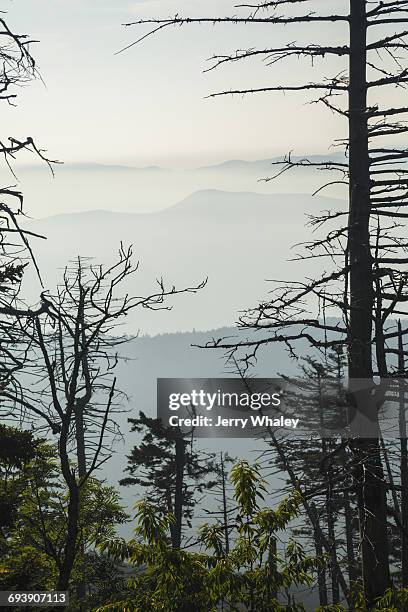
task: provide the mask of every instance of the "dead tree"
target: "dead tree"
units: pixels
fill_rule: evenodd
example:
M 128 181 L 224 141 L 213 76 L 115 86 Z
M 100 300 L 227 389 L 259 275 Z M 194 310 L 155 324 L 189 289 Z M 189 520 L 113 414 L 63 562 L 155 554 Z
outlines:
M 326 569 L 324 565 L 318 569 L 318 584 L 319 600 L 320 606 L 328 606 L 328 595 L 326 577 Z M 316 555 L 319 559 L 323 558 L 324 551 L 323 550 L 323 546 L 321 540 L 321 529 L 314 528 L 314 535 L 315 551 Z M 313 502 L 310 506 L 314 519 L 314 524 L 317 525 L 319 524 L 319 514 Z
M 170 513 L 174 516 L 174 522 L 170 528 L 171 546 L 176 549 L 186 545 L 184 533 L 185 527 L 191 528 L 195 508 L 198 501 L 196 496 L 214 488 L 218 483 L 218 478 L 214 479 L 213 474 L 218 475 L 219 471 L 214 454 L 196 450 L 193 430 L 183 431 L 178 427 L 164 426 L 161 419 L 149 417 L 141 411 L 138 418 L 127 419 L 132 426 L 130 431 L 139 433 L 141 437 L 128 456 L 128 464 L 125 470 L 127 476 L 118 482 L 123 486 L 135 486 L 144 488 L 159 512 Z
M 22 231 L 19 225 L 19 220 L 23 214 L 23 195 L 16 185 L 0 186 L 0 295 L 2 299 L 0 305 L 0 313 L 11 303 L 4 298 L 5 289 L 11 286 L 18 287 L 28 257 L 33 255 L 28 239 L 36 234 L 26 231 Z M 16 106 L 17 90 L 39 76 L 34 59 L 30 52 L 30 45 L 34 42 L 27 35 L 17 34 L 10 28 L 4 18 L 0 18 L 0 100 L 12 107 Z M 52 173 L 52 164 L 56 163 L 47 157 L 44 150 L 39 148 L 31 137 L 18 138 L 9 135 L 0 138 L 0 152 L 6 167 L 9 171 L 11 182 L 18 180 L 13 170 L 13 163 L 17 156 L 24 151 L 31 153 L 47 163 Z
M 125 398 L 116 385 L 115 368 L 119 359 L 120 346 L 131 337 L 117 333 L 117 327 L 131 310 L 145 308 L 152 310 L 168 309 L 165 303 L 168 297 L 188 292 L 197 292 L 204 285 L 178 290 L 173 286 L 166 289 L 162 280 L 158 281 L 158 288 L 149 295 L 132 297 L 120 294 L 123 283 L 138 270 L 132 263 L 132 250 L 121 247 L 117 262 L 108 268 L 85 263 L 79 259 L 73 268 L 66 270 L 62 284 L 54 295 L 43 293 L 41 301 L 46 312 L 28 317 L 24 312 L 18 318 L 19 327 L 14 326 L 14 352 L 22 368 L 13 372 L 3 393 L 3 413 L 33 423 L 37 429 L 53 433 L 57 440 L 61 473 L 67 486 L 69 496 L 65 545 L 59 568 L 58 590 L 66 590 L 69 584 L 72 568 L 81 545 L 78 529 L 82 490 L 89 479 L 111 456 L 111 444 L 119 433 L 114 415 L 124 404 Z
M 0 341 L 3 358 L 0 364 L 0 380 L 4 385 L 9 373 L 21 366 L 15 359 L 12 349 L 12 332 L 18 310 L 15 301 L 19 293 L 21 281 L 25 267 L 31 262 L 38 270 L 30 243 L 31 238 L 40 236 L 20 228 L 20 220 L 24 214 L 23 195 L 16 184 L 0 185 L 0 321 L 2 331 Z M 16 106 L 18 90 L 39 76 L 34 59 L 30 52 L 30 45 L 34 42 L 26 35 L 18 34 L 11 29 L 4 18 L 0 18 L 0 101 L 12 107 Z M 0 138 L 0 153 L 6 169 L 10 174 L 10 182 L 14 184 L 18 180 L 13 169 L 13 164 L 20 153 L 29 152 L 47 164 L 52 172 L 52 161 L 46 156 L 45 151 L 39 148 L 31 137 L 18 137 L 5 135 Z M 25 309 L 27 315 L 34 314 L 31 310 Z
M 225 470 L 225 461 L 229 459 L 228 454 L 226 459 L 222 452 L 220 454 L 220 473 L 221 483 L 222 505 L 222 524 L 224 532 L 224 536 L 225 550 L 226 554 L 229 554 L 230 547 L 229 536 L 228 513 L 228 501 L 227 494 L 226 490 L 227 478 Z
M 216 523 L 220 528 L 223 535 L 223 549 L 227 555 L 231 547 L 231 516 L 238 511 L 235 504 L 231 504 L 232 496 L 228 479 L 228 464 L 234 463 L 234 459 L 226 452 L 221 451 L 217 463 L 214 459 L 214 473 L 217 475 L 212 488 L 214 500 L 217 502 L 217 510 L 204 509 L 205 516 L 216 520 Z
M 332 543 L 323 531 L 318 513 L 313 499 L 322 495 L 322 489 L 319 485 L 316 487 L 305 487 L 293 461 L 286 449 L 286 440 L 277 434 L 273 427 L 265 426 L 264 436 L 276 456 L 283 469 L 283 471 L 287 473 L 292 490 L 297 491 L 300 495 L 303 508 L 313 530 L 316 553 L 319 555 L 325 553 L 327 557 L 330 557 L 332 568 L 331 569 L 341 590 L 345 600 L 351 605 L 351 597 L 349 586 L 344 576 L 336 555 L 332 556 Z M 251 393 L 251 378 L 246 376 L 246 368 L 244 369 L 240 361 L 238 361 L 233 354 L 232 359 L 234 366 L 234 371 L 242 380 L 249 393 Z M 327 589 L 325 573 L 320 573 L 318 582 L 319 590 L 319 595 L 323 602 L 327 601 Z M 264 450 L 260 453 L 262 458 L 270 456 L 270 450 Z
M 401 380 L 399 390 L 399 422 L 400 444 L 400 477 L 402 490 L 401 495 L 401 509 L 402 529 L 401 548 L 402 586 L 406 588 L 408 585 L 408 451 L 407 436 L 406 413 L 405 397 L 406 397 L 405 381 Z M 403 339 L 401 322 L 399 320 L 398 325 L 399 336 L 398 339 L 398 369 L 401 375 L 405 375 L 405 361 Z
M 344 119 L 347 131 L 342 141 L 346 153 L 344 160 L 328 159 L 324 162 L 284 159 L 278 174 L 305 165 L 338 173 L 335 180 L 348 186 L 349 209 L 326 211 L 311 219 L 311 224 L 324 230 L 328 225 L 337 224 L 318 239 L 305 244 L 301 257 L 319 258 L 330 265 L 320 277 L 297 282 L 277 282 L 271 297 L 239 318 L 239 326 L 248 332 L 247 339 L 234 341 L 219 339 L 208 346 L 226 349 L 231 356 L 241 352 L 244 363 L 251 364 L 261 349 L 273 342 L 283 342 L 294 356 L 297 341 L 305 340 L 315 349 L 324 351 L 329 347 L 345 346 L 348 354 L 348 375 L 354 392 L 354 381 L 364 380 L 374 393 L 367 392 L 365 398 L 372 403 L 361 410 L 354 395 L 350 394 L 350 417 L 358 426 L 365 411 L 364 427 L 350 444 L 354 459 L 354 473 L 358 499 L 363 580 L 366 598 L 369 605 L 391 586 L 387 534 L 386 484 L 382 466 L 377 413 L 384 393 L 374 388 L 373 376 L 387 379 L 390 347 L 398 332 L 387 330 L 387 321 L 395 314 L 405 315 L 408 300 L 406 262 L 407 241 L 399 232 L 399 226 L 408 215 L 405 209 L 408 203 L 408 151 L 400 141 L 408 129 L 403 120 L 408 111 L 403 95 L 408 79 L 408 71 L 406 67 L 408 7 L 407 0 L 349 0 L 341 13 L 330 12 L 330 2 L 318 4 L 315 0 L 281 0 L 254 2 L 248 1 L 239 5 L 247 14 L 220 18 L 184 17 L 144 20 L 128 24 L 151 27 L 134 44 L 165 28 L 203 23 L 228 25 L 241 24 L 254 28 L 259 24 L 273 28 L 301 24 L 343 25 L 343 40 L 338 45 L 289 43 L 284 46 L 238 50 L 226 55 L 214 55 L 211 69 L 250 59 L 263 58 L 269 66 L 292 57 L 305 58 L 318 65 L 317 59 L 335 58 L 339 65 L 338 72 L 329 78 L 322 77 L 312 82 L 280 83 L 254 88 L 237 87 L 211 94 L 218 95 L 300 91 L 318 94 L 317 101 Z M 385 106 L 382 99 L 387 92 L 392 92 L 393 103 Z M 330 321 L 327 314 L 337 318 Z

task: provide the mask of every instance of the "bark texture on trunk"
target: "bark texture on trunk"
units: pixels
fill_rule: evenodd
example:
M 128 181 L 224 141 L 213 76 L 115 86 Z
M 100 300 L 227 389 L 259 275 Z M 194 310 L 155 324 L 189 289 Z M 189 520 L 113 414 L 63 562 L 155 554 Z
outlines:
M 176 438 L 175 447 L 176 474 L 175 483 L 175 495 L 174 506 L 175 522 L 172 539 L 172 544 L 174 548 L 180 548 L 181 543 L 184 499 L 184 477 L 185 455 L 185 442 L 181 434 Z
M 78 476 L 81 481 L 86 475 L 87 470 L 86 457 L 85 431 L 84 422 L 84 407 L 80 401 L 77 401 L 75 411 L 75 422 L 76 442 L 76 446 L 78 469 Z M 80 581 L 77 586 L 77 596 L 80 601 L 86 597 L 86 584 L 84 581 Z M 85 550 L 83 541 L 80 546 L 82 556 L 84 559 Z
M 349 380 L 360 379 L 372 380 L 372 316 L 374 300 L 372 262 L 370 247 L 370 181 L 368 139 L 366 58 L 367 31 L 366 0 L 350 0 L 349 132 L 349 167 L 350 195 L 348 250 L 350 268 L 349 371 Z M 358 501 L 363 582 L 366 596 L 369 606 L 390 586 L 387 531 L 386 492 L 378 438 L 359 437 L 353 442 L 355 473 Z M 366 408 L 367 423 L 376 423 L 377 417 L 375 404 Z M 365 400 L 370 399 L 367 393 Z
M 323 566 L 318 569 L 318 584 L 319 600 L 320 606 L 324 606 L 328 605 L 328 596 L 326 578 L 326 574 L 325 567 Z M 315 528 L 314 531 L 314 537 L 316 557 L 322 558 L 324 553 L 322 540 L 321 537 L 321 531 Z M 317 510 L 314 504 L 311 504 L 311 508 L 314 518 L 314 524 L 317 525 L 319 524 L 319 519 Z
M 69 422 L 65 421 L 62 425 L 62 429 L 59 444 L 59 452 L 62 472 L 69 491 L 68 516 L 66 537 L 65 541 L 63 561 L 60 570 L 56 590 L 63 591 L 68 590 L 69 583 L 73 566 L 75 559 L 78 535 L 79 507 L 80 509 L 79 491 L 75 476 L 71 470 L 67 448 L 68 440 Z
M 353 535 L 353 512 L 351 507 L 349 495 L 348 491 L 345 491 L 343 500 L 345 521 L 346 540 L 347 560 L 347 566 L 350 586 L 358 579 L 357 563 L 354 546 Z
M 340 599 L 340 592 L 337 574 L 338 563 L 336 546 L 335 521 L 333 503 L 333 488 L 332 467 L 329 463 L 326 473 L 326 508 L 327 516 L 328 538 L 330 545 L 330 569 L 332 597 L 332 603 L 339 603 Z M 318 404 L 320 428 L 324 435 L 325 428 L 324 415 L 324 403 L 323 399 L 324 393 L 322 375 L 318 372 Z M 323 437 L 321 443 L 322 456 L 325 458 L 330 454 L 330 441 Z
M 401 520 L 402 524 L 401 545 L 402 587 L 408 587 L 408 491 L 408 455 L 407 432 L 406 419 L 405 396 L 405 391 L 404 387 L 405 381 L 401 380 L 399 391 L 399 423 L 400 445 L 400 467 L 401 489 Z M 400 375 L 403 377 L 405 370 L 404 350 L 401 321 L 398 324 L 398 367 Z
M 224 534 L 225 546 L 225 550 L 226 554 L 229 554 L 230 547 L 229 544 L 228 514 L 228 507 L 226 489 L 226 478 L 223 453 L 222 451 L 220 455 L 221 459 L 221 468 L 222 490 L 222 502 L 223 522 Z

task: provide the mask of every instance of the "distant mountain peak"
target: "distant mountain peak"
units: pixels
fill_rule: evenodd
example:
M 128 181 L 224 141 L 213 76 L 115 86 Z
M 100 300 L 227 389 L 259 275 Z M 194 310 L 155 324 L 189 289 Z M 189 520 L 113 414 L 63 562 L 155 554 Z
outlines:
M 265 169 L 271 169 L 272 164 L 283 161 L 287 155 L 287 153 L 282 153 L 284 154 L 275 157 L 263 159 L 250 160 L 234 159 L 226 160 L 223 162 L 200 167 L 196 170 L 202 171 L 225 170 L 234 170 L 255 169 L 265 171 Z M 313 162 L 319 161 L 345 159 L 344 153 L 337 151 L 332 153 L 322 154 L 291 155 L 291 160 L 294 161 L 306 160 L 307 159 Z
M 280 206 L 284 206 L 287 211 L 297 209 L 299 213 L 307 213 L 317 209 L 334 208 L 342 205 L 343 201 L 338 199 L 301 193 L 264 194 L 251 191 L 230 191 L 215 189 L 203 189 L 192 193 L 180 201 L 164 209 L 144 213 L 128 211 L 114 211 L 106 209 L 94 209 L 70 213 L 62 213 L 50 216 L 38 221 L 45 221 L 58 222 L 58 220 L 78 219 L 81 223 L 86 222 L 93 222 L 97 220 L 110 222 L 114 220 L 120 221 L 126 219 L 154 219 L 163 215 L 182 214 L 202 216 L 207 214 L 213 218 L 215 213 L 220 214 L 241 214 L 244 218 L 250 213 L 256 210 L 261 213 L 265 212 L 272 213 L 277 211 Z M 302 206 L 307 202 L 307 207 Z

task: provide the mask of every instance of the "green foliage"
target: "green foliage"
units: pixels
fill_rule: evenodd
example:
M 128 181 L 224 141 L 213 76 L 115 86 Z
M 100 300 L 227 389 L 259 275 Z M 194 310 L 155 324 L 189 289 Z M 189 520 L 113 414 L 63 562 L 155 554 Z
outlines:
M 60 478 L 56 448 L 42 440 L 35 439 L 31 433 L 0 425 L 0 589 L 5 590 L 50 590 L 55 588 L 59 569 L 63 561 L 64 549 L 67 527 L 67 507 L 69 496 Z M 101 556 L 94 553 L 94 548 L 99 542 L 114 537 L 116 524 L 125 522 L 128 518 L 121 505 L 118 493 L 113 487 L 107 486 L 95 479 L 89 479 L 81 491 L 81 502 L 78 549 L 71 582 L 76 583 L 84 579 L 91 581 L 95 579 L 103 590 L 111 592 L 98 576 L 98 568 L 102 561 Z
M 265 492 L 265 485 L 260 477 L 258 468 L 256 465 L 252 466 L 246 461 L 241 461 L 233 466 L 230 477 L 234 488 L 236 500 L 244 514 L 248 515 L 256 509 L 258 509 L 257 498 L 263 499 L 262 493 Z
M 49 480 L 43 483 L 31 482 L 31 488 L 26 491 L 23 502 L 20 508 L 18 521 L 9 543 L 9 552 L 7 558 L 7 564 L 13 573 L 15 566 L 15 556 L 27 547 L 47 555 L 55 572 L 63 561 L 65 538 L 67 527 L 67 513 L 68 495 L 65 489 L 55 485 L 51 485 Z M 74 583 L 85 578 L 87 569 L 85 561 L 87 553 L 101 541 L 114 536 L 114 528 L 116 524 L 125 522 L 128 518 L 121 505 L 117 493 L 113 487 L 106 486 L 94 479 L 90 479 L 81 493 L 82 500 L 79 521 L 79 529 L 80 537 L 77 555 L 73 570 L 72 579 Z
M 45 450 L 46 446 L 42 440 L 35 440 L 32 433 L 28 431 L 22 431 L 16 428 L 0 424 L 0 559 L 5 550 L 6 543 L 12 529 L 16 522 L 19 510 L 22 504 L 33 473 L 33 465 L 38 463 Z
M 164 516 L 157 513 L 155 506 L 145 500 L 141 500 L 135 504 L 136 513 L 135 517 L 137 525 L 134 531 L 137 536 L 141 536 L 147 543 L 158 546 L 166 545 L 167 539 L 163 536 L 174 522 L 174 516 L 170 514 Z
M 84 566 L 86 570 L 85 579 L 86 584 L 91 586 L 90 591 L 87 595 L 86 601 L 81 601 L 81 607 L 85 610 L 90 610 L 110 600 L 114 597 L 119 597 L 126 585 L 123 573 L 123 567 L 113 558 L 105 554 L 101 554 L 94 550 L 85 554 L 84 559 Z M 71 603 L 75 604 L 74 596 L 71 596 Z
M 352 593 L 352 601 L 353 611 L 358 612 L 405 612 L 408 608 L 408 588 L 398 589 L 388 589 L 383 596 L 377 599 L 374 605 L 368 605 L 364 593 L 362 582 L 358 581 L 354 586 Z M 320 606 L 316 612 L 348 612 L 349 608 L 341 605 Z
M 4 590 L 21 590 L 54 588 L 56 578 L 56 568 L 46 549 L 40 546 L 34 538 L 28 539 L 23 537 L 24 526 L 30 534 L 37 528 L 44 532 L 46 525 L 39 520 L 36 524 L 36 518 L 32 511 L 33 504 L 42 503 L 45 494 L 40 490 L 53 485 L 55 448 L 40 439 L 35 439 L 32 433 L 0 424 L 0 588 Z
M 37 449 L 41 442 L 35 440 L 31 431 L 23 431 L 14 427 L 7 426 L 0 423 L 0 469 L 3 473 L 7 470 L 11 471 L 14 468 L 20 468 L 29 461 L 35 457 Z
M 245 609 L 254 612 L 271 612 L 303 610 L 303 605 L 295 602 L 288 593 L 291 586 L 312 584 L 313 576 L 321 561 L 306 555 L 299 543 L 290 540 L 281 559 L 276 548 L 276 533 L 285 528 L 298 514 L 301 498 L 297 492 L 282 501 L 275 510 L 258 507 L 266 491 L 258 465 L 251 465 L 246 461 L 241 461 L 232 468 L 231 476 L 238 513 L 233 526 L 233 545 L 229 553 L 225 552 L 220 524 L 203 525 L 199 532 L 201 546 L 206 552 L 189 552 L 169 546 L 168 532 L 174 517 L 158 510 L 154 503 L 144 500 L 136 504 L 136 521 L 135 538 L 129 542 L 117 539 L 105 542 L 101 549 L 117 560 L 130 562 L 135 569 L 121 598 L 117 598 L 97 609 L 101 611 L 122 612 L 126 610 L 134 612 L 212 612 L 224 608 L 232 611 Z M 278 594 L 285 592 L 286 604 L 278 603 Z
M 40 550 L 36 547 L 23 544 L 19 546 L 10 546 L 6 557 L 3 564 L 0 564 L 0 590 L 50 590 L 54 589 L 57 578 L 57 569 L 54 562 L 45 552 Z

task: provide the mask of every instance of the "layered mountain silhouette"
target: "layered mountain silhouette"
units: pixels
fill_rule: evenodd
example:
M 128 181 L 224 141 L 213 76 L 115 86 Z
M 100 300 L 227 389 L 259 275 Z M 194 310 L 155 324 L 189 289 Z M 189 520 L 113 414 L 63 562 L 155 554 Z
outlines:
M 53 179 L 46 165 L 40 164 L 16 168 L 20 186 L 25 196 L 25 209 L 28 214 L 40 218 L 59 213 L 81 212 L 92 209 L 100 209 L 131 212 L 150 212 L 169 207 L 196 192 L 211 189 L 239 192 L 247 191 L 265 194 L 282 193 L 313 193 L 324 183 L 333 183 L 323 195 L 338 198 L 347 198 L 344 185 L 333 182 L 343 177 L 335 172 L 322 172 L 312 166 L 304 167 L 284 173 L 275 180 L 264 181 L 279 172 L 280 166 L 273 165 L 283 157 L 251 161 L 241 160 L 229 160 L 216 165 L 185 169 L 177 168 L 170 169 L 157 166 L 137 167 L 124 164 L 71 163 L 55 166 L 55 175 Z M 3 184 L 11 184 L 15 178 L 3 171 Z M 311 162 L 320 162 L 327 158 L 323 156 L 309 156 Z M 333 160 L 344 161 L 344 157 L 337 153 L 330 155 Z M 304 158 L 292 156 L 293 161 Z
M 266 279 L 294 279 L 321 272 L 322 263 L 291 261 L 300 249 L 292 245 L 312 238 L 310 228 L 305 227 L 308 220 L 306 213 L 316 214 L 323 209 L 337 210 L 344 207 L 343 201 L 301 194 L 262 194 L 247 192 L 226 192 L 218 190 L 198 191 L 172 207 L 153 213 L 121 213 L 104 210 L 96 210 L 80 213 L 56 215 L 26 224 L 27 229 L 46 236 L 47 240 L 35 239 L 33 245 L 46 287 L 52 291 L 61 276 L 64 266 L 79 255 L 99 264 L 113 262 L 121 242 L 125 245 L 133 244 L 135 259 L 140 260 L 140 269 L 126 289 L 131 295 L 141 295 L 155 288 L 155 279 L 163 277 L 167 283 L 178 287 L 193 286 L 208 276 L 207 286 L 196 295 L 182 296 L 174 300 L 174 309 L 170 312 L 151 313 L 147 312 L 135 313 L 129 317 L 130 332 L 139 329 L 149 333 L 168 331 L 217 328 L 235 321 L 239 311 L 264 299 L 271 288 Z M 34 278 L 26 275 L 25 286 L 31 301 L 39 291 Z

